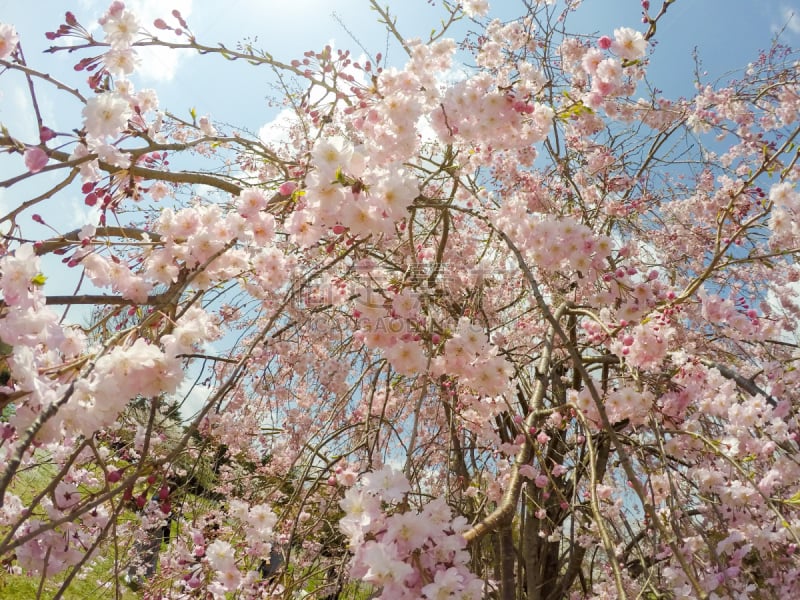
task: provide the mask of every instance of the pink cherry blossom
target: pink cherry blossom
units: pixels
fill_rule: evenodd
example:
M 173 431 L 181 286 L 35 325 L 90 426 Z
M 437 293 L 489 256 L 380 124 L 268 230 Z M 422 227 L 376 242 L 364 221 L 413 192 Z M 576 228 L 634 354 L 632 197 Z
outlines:
M 636 60 L 643 57 L 647 48 L 647 43 L 642 34 L 639 32 L 629 28 L 619 28 L 614 30 L 614 39 L 610 46 L 611 51 L 621 58 L 628 60 Z
M 118 136 L 126 126 L 131 114 L 128 102 L 110 91 L 96 95 L 88 100 L 83 110 L 86 130 L 89 135 L 99 139 Z
M 38 147 L 31 147 L 25 151 L 24 158 L 25 165 L 30 173 L 36 173 L 42 170 L 47 164 L 49 160 L 49 157 L 45 151 Z
M 5 23 L 0 23 L 0 59 L 5 59 L 11 55 L 14 52 L 19 41 L 19 38 L 13 26 Z

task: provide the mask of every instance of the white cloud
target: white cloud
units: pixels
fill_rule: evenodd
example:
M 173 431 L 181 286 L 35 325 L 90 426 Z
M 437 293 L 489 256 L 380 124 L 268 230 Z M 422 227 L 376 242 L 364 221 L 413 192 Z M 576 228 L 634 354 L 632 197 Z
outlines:
M 787 7 L 783 7 L 783 16 L 789 30 L 796 34 L 800 34 L 800 15 L 797 10 Z
M 82 196 L 71 196 L 69 200 L 69 211 L 65 211 L 70 217 L 64 224 L 66 231 L 80 228 L 88 224 L 97 224 L 99 221 L 99 216 L 100 212 L 99 207 L 90 207 L 86 205 Z
M 0 118 L 9 129 L 10 135 L 26 143 L 38 143 L 38 132 L 33 107 L 30 98 L 30 93 L 27 87 L 21 84 L 13 83 L 6 89 L 10 100 L 10 113 L 3 111 L 4 115 Z
M 258 139 L 268 146 L 276 146 L 290 141 L 290 130 L 298 123 L 298 119 L 294 110 L 290 109 L 282 109 L 274 119 L 264 124 L 258 131 Z
M 192 377 L 186 377 L 172 398 L 181 403 L 180 411 L 181 417 L 184 422 L 191 421 L 203 408 L 213 392 L 213 388 L 196 383 Z
M 783 4 L 780 7 L 779 21 L 771 28 L 776 32 L 785 31 L 795 35 L 800 35 L 800 11 L 796 8 Z

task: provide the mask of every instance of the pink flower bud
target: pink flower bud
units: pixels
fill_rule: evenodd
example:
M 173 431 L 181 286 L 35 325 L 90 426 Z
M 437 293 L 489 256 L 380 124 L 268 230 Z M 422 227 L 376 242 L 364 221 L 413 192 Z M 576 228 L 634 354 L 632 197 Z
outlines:
M 278 189 L 278 193 L 284 196 L 290 196 L 294 192 L 297 187 L 296 183 L 292 181 L 287 181 L 282 184 Z
M 56 137 L 56 133 L 48 127 L 42 126 L 40 130 L 40 142 L 44 143 Z
M 38 147 L 33 147 L 26 150 L 24 154 L 24 160 L 26 167 L 30 173 L 36 173 L 40 171 L 45 167 L 49 160 L 49 158 L 45 151 Z
M 203 582 L 198 578 L 193 576 L 194 577 L 190 578 L 187 582 L 187 585 L 192 589 L 196 589 L 200 587 L 201 586 Z
M 602 49 L 606 50 L 610 48 L 612 44 L 612 39 L 608 36 L 602 36 L 598 41 L 598 46 Z

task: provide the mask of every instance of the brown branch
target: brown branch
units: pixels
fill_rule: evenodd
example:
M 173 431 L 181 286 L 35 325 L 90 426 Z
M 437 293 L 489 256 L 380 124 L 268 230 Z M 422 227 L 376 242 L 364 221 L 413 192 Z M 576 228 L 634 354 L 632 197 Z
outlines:
M 154 305 L 163 304 L 161 295 L 148 296 L 146 302 L 137 302 L 131 299 L 125 298 L 118 296 L 98 294 L 84 294 L 80 295 L 52 295 L 46 297 L 46 305 Z
M 744 390 L 751 396 L 756 396 L 761 395 L 773 408 L 777 406 L 778 400 L 760 388 L 752 379 L 748 379 L 744 377 L 737 372 L 730 368 L 707 359 L 701 359 L 700 361 L 704 366 L 718 370 L 721 375 L 727 379 L 734 381 L 737 385 Z
M 84 103 L 86 102 L 86 98 L 76 89 L 69 86 L 55 79 L 48 74 L 42 73 L 22 64 L 1 59 L 0 60 L 0 65 L 9 69 L 21 71 L 30 77 L 36 77 L 44 80 L 52 84 L 58 88 L 71 94 Z
M 514 461 L 506 490 L 500 503 L 494 511 L 463 534 L 468 543 L 474 543 L 489 533 L 509 523 L 513 518 L 522 488 L 523 478 L 519 471 L 519 467 L 526 464 L 531 460 L 532 447 L 531 438 L 527 436 Z M 551 327 L 538 364 L 536 368 L 538 375 L 532 399 L 533 410 L 526 419 L 524 425 L 526 430 L 530 430 L 536 423 L 541 414 L 542 403 L 547 386 L 546 382 L 547 378 L 542 375 L 548 371 L 550 367 L 552 344 L 555 333 L 555 328 Z M 554 319 L 560 319 L 568 308 L 568 304 L 562 304 L 553 314 Z
M 205 174 L 182 171 L 175 172 L 146 168 L 132 164 L 127 168 L 123 168 L 98 160 L 98 164 L 100 169 L 110 174 L 127 173 L 133 177 L 140 177 L 146 180 L 156 180 L 172 182 L 205 185 L 216 188 L 234 195 L 238 195 L 242 191 L 242 187 L 218 177 Z M 69 156 L 66 152 L 52 150 L 49 154 L 51 158 L 64 162 L 68 161 Z M 96 155 L 90 155 L 91 159 Z M 123 153 L 127 151 L 120 149 Z
M 161 236 L 156 233 L 132 227 L 112 226 L 96 228 L 93 238 L 102 237 L 115 237 L 133 239 L 140 241 L 150 241 L 156 243 L 161 242 Z M 57 238 L 53 238 L 39 242 L 35 246 L 35 253 L 40 256 L 63 248 L 82 243 L 82 238 L 79 237 L 81 229 L 77 229 L 67 233 L 62 236 Z
M 140 177 L 146 180 L 157 180 L 178 183 L 200 184 L 216 188 L 237 196 L 242 190 L 241 186 L 216 176 L 199 173 L 180 171 L 175 172 L 152 169 L 132 164 L 127 168 L 122 168 L 98 159 L 96 154 L 92 154 L 76 159 L 71 159 L 68 153 L 58 150 L 48 150 L 49 157 L 59 163 L 45 166 L 39 173 L 56 170 L 67 167 L 74 167 L 97 158 L 99 167 L 102 171 L 112 174 L 126 173 L 133 177 Z M 33 176 L 33 173 L 26 172 L 18 176 L 0 182 L 0 188 L 8 188 L 22 180 Z M 0 136 L 0 147 L 18 147 L 14 139 L 8 136 Z M 122 147 L 121 152 L 136 156 L 151 151 L 148 149 L 136 149 L 126 150 Z
M 46 192 L 34 198 L 23 202 L 10 212 L 0 219 L 0 222 L 14 219 L 18 214 L 44 200 L 52 196 L 68 186 L 73 182 L 78 172 L 77 170 L 72 170 L 66 178 Z

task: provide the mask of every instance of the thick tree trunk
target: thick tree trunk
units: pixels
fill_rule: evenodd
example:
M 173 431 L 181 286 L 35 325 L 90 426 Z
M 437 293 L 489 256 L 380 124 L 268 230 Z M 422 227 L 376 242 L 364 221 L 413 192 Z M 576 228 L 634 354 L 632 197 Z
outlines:
M 497 533 L 499 539 L 500 555 L 500 596 L 501 600 L 516 600 L 516 580 L 515 576 L 516 554 L 514 546 L 512 530 L 511 526 L 504 526 Z

